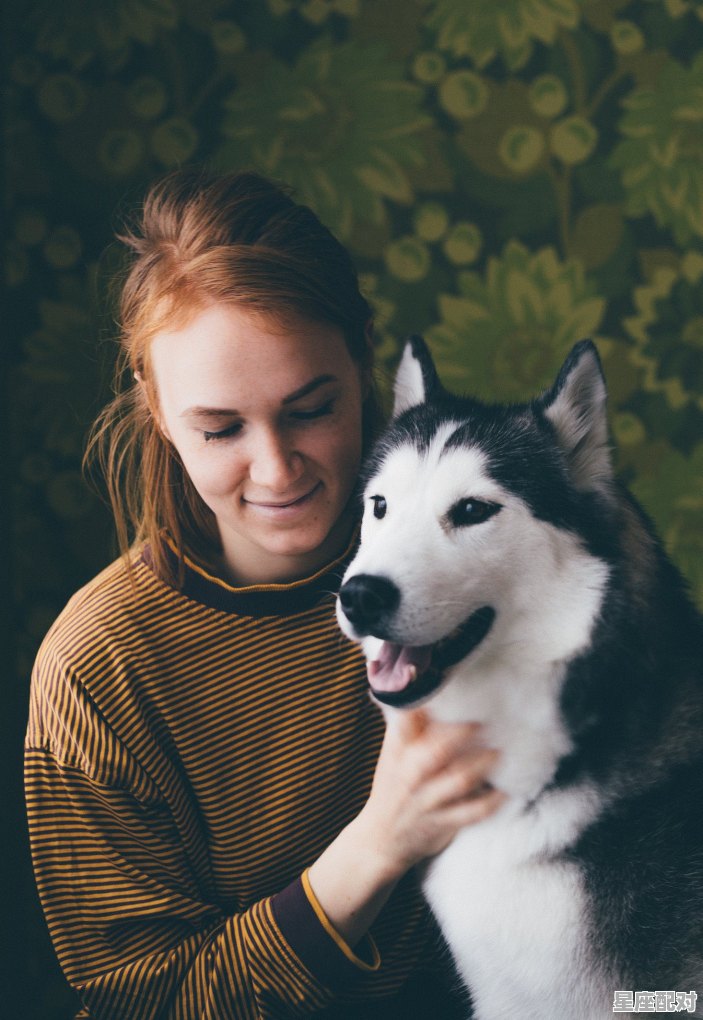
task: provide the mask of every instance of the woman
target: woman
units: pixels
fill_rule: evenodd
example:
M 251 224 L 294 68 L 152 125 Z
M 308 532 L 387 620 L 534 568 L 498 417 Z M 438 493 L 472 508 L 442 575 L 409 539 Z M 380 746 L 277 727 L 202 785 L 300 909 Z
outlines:
M 371 318 L 346 252 L 310 212 L 256 174 L 216 177 L 180 170 L 151 190 L 137 229 L 124 238 L 132 256 L 121 296 L 122 390 L 100 420 L 93 438 L 107 476 L 123 555 L 73 598 L 46 637 L 35 666 L 27 741 L 27 796 L 36 878 L 50 930 L 65 973 L 85 1003 L 82 1016 L 108 1018 L 374 1017 L 408 1016 L 425 999 L 438 1017 L 455 1016 L 457 994 L 443 990 L 434 936 L 415 883 L 412 867 L 447 844 L 459 828 L 487 816 L 500 799 L 483 781 L 495 757 L 476 745 L 474 726 L 440 726 L 416 711 L 384 739 L 381 716 L 368 697 L 360 651 L 341 636 L 334 621 L 334 592 L 355 539 L 354 487 L 363 451 L 379 419 L 371 375 Z

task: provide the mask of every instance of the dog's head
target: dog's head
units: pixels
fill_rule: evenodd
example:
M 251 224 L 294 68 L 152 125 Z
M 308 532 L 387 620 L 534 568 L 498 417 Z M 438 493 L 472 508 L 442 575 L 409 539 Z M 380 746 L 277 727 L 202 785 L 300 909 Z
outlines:
M 489 405 L 449 394 L 440 383 L 430 354 L 422 338 L 414 337 L 406 344 L 395 382 L 393 420 L 371 453 L 364 472 L 364 507 L 360 547 L 343 580 L 337 604 L 338 623 L 349 638 L 362 642 L 369 662 L 369 681 L 377 700 L 400 708 L 424 700 L 442 685 L 457 664 L 495 653 L 496 640 L 515 642 L 534 623 L 536 607 L 540 609 L 543 651 L 547 655 L 569 654 L 584 638 L 584 626 L 593 618 L 602 587 L 607 530 L 601 520 L 613 509 L 613 480 L 605 412 L 606 390 L 597 351 L 589 340 L 575 345 L 550 391 L 525 405 Z

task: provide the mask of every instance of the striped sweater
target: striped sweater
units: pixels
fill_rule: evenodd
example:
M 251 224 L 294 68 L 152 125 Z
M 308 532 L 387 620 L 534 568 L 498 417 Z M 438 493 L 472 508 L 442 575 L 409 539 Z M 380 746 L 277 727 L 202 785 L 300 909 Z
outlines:
M 132 577 L 119 560 L 73 597 L 43 642 L 33 674 L 26 746 L 26 795 L 36 881 L 53 941 L 64 972 L 85 1005 L 79 1016 L 115 1020 L 236 1020 L 248 1018 L 410 1016 L 424 994 L 437 1017 L 454 1017 L 451 995 L 444 1002 L 430 925 L 412 875 L 401 882 L 364 941 L 353 951 L 328 922 L 307 881 L 306 869 L 361 808 L 369 791 L 383 730 L 382 718 L 368 697 L 361 654 L 336 628 L 334 599 L 345 557 L 308 579 L 291 584 L 233 588 L 188 561 L 181 591 L 155 576 L 147 550 L 135 559 Z

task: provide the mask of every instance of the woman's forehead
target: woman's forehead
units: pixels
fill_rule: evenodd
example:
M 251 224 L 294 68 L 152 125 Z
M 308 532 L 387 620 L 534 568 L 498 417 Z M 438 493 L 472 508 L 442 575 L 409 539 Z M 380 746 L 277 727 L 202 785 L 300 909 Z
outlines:
M 164 330 L 156 334 L 151 345 L 151 360 L 156 385 L 162 397 L 179 402 L 182 412 L 188 407 L 228 407 L 232 401 L 245 402 L 255 395 L 265 394 L 274 400 L 285 402 L 317 380 L 342 380 L 355 369 L 341 330 L 332 325 L 292 316 L 289 321 L 250 312 L 233 305 L 216 305 L 203 309 L 180 328 Z

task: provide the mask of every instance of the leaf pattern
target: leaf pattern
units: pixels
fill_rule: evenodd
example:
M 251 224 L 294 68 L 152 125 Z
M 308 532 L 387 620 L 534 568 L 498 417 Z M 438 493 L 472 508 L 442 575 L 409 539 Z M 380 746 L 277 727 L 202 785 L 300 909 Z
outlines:
M 334 46 L 329 40 L 319 40 L 306 49 L 293 67 L 275 59 L 260 66 L 258 75 L 226 97 L 223 133 L 228 140 L 219 151 L 219 163 L 231 168 L 253 164 L 294 186 L 300 199 L 316 208 L 327 224 L 345 239 L 349 236 L 356 220 L 382 224 L 386 221 L 386 200 L 409 205 L 415 198 L 407 168 L 423 167 L 426 161 L 419 132 L 430 125 L 430 118 L 420 109 L 421 88 L 405 79 L 400 63 L 389 60 L 382 45 L 351 42 Z
M 703 238 L 703 66 L 703 53 L 687 69 L 671 58 L 663 68 L 655 86 L 636 89 L 622 102 L 626 111 L 620 122 L 622 138 L 613 151 L 612 164 L 620 170 L 626 196 L 626 212 L 635 217 L 651 212 L 659 225 L 670 228 L 678 244 L 685 245 L 695 237 Z
M 475 0 L 470 5 L 461 0 L 437 0 L 427 20 L 428 25 L 437 31 L 439 49 L 446 49 L 456 56 L 470 56 L 479 68 L 486 65 L 499 53 L 511 70 L 517 70 L 527 62 L 532 54 L 534 40 L 552 44 L 560 28 L 575 28 L 580 18 L 580 5 L 578 0 L 510 0 L 500 3 L 489 0 Z
M 483 397 L 514 401 L 544 389 L 551 383 L 572 345 L 583 337 L 596 335 L 603 318 L 604 300 L 598 296 L 595 285 L 587 280 L 581 264 L 576 260 L 562 262 L 553 248 L 543 248 L 534 254 L 517 241 L 511 241 L 500 256 L 490 258 L 484 276 L 472 271 L 458 274 L 458 294 L 439 294 L 440 323 L 427 331 L 428 338 L 437 348 L 440 359 L 450 367 L 454 385 L 460 384 Z

